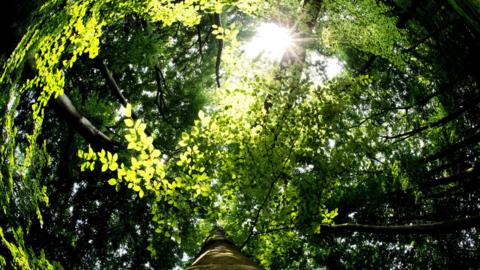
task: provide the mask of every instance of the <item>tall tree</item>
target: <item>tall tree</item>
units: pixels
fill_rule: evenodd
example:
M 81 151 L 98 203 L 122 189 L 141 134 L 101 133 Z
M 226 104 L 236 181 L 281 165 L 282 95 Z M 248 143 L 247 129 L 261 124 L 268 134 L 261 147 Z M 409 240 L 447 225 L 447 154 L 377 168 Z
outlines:
M 479 102 L 480 68 L 478 6 L 474 1 L 296 1 L 116 1 L 88 0 L 76 1 L 47 1 L 21 23 L 7 29 L 8 46 L 3 49 L 0 101 L 2 130 L 0 193 L 0 266 L 22 269 L 53 268 L 169 269 L 188 266 L 201 267 L 194 257 L 216 245 L 230 250 L 252 268 L 256 264 L 266 269 L 450 268 L 475 269 L 479 262 Z M 270 21 L 285 28 L 291 43 L 280 59 L 268 59 L 268 52 L 249 59 L 248 43 L 258 26 Z M 209 241 L 201 245 L 216 223 L 225 229 L 232 241 Z M 338 74 L 331 76 L 332 62 L 338 64 Z M 248 261 L 240 254 L 252 254 Z

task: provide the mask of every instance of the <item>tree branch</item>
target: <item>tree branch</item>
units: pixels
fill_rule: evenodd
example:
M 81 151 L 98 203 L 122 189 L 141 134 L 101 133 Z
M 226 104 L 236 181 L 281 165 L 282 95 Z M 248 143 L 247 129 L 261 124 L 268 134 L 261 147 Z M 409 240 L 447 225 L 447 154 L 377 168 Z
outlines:
M 268 234 L 281 231 L 292 230 L 297 228 L 290 226 L 284 226 L 282 227 L 278 227 L 270 228 L 266 230 L 261 232 L 257 232 L 254 234 L 255 236 L 259 235 Z
M 77 130 L 94 148 L 100 149 L 113 150 L 114 148 L 114 144 L 112 140 L 107 136 L 96 128 L 89 120 L 79 113 L 66 94 L 61 94 L 56 100 L 59 110 L 61 110 L 62 114 Z
M 452 26 L 461 21 L 460 19 L 455 19 L 444 24 L 433 31 L 424 37 L 420 39 L 414 44 L 407 48 L 402 49 L 402 52 L 406 53 L 414 50 L 419 46 L 429 39 L 437 34 L 441 31 L 446 29 L 451 26 Z
M 113 95 L 119 100 L 122 105 L 126 107 L 126 106 L 128 102 L 127 100 L 122 93 L 121 90 L 113 77 L 112 73 L 111 73 L 103 60 L 100 59 L 97 61 L 97 65 L 107 82 L 107 84 L 111 90 Z
M 155 68 L 155 76 L 157 85 L 157 89 L 156 102 L 158 109 L 163 118 L 166 118 L 164 111 L 166 105 L 164 95 L 163 88 L 166 88 L 166 85 L 164 77 L 159 64 L 157 63 L 154 68 Z
M 469 137 L 450 146 L 436 153 L 425 158 L 425 162 L 430 162 L 435 160 L 452 153 L 459 149 L 463 148 L 463 147 L 471 145 L 476 143 L 480 141 L 480 132 Z
M 478 176 L 479 170 L 479 165 L 477 164 L 473 167 L 471 167 L 459 173 L 440 178 L 436 179 L 435 180 L 423 183 L 420 184 L 420 187 L 425 188 L 429 188 L 450 184 L 456 182 L 467 182 L 472 180 L 471 176 Z
M 216 79 L 217 87 L 221 87 L 220 80 L 220 70 L 221 60 L 224 43 L 223 39 L 218 39 L 218 43 L 217 54 L 215 69 Z M 222 26 L 219 13 L 215 13 L 214 16 L 214 22 L 218 27 L 222 27 Z
M 58 96 L 55 100 L 57 104 L 57 107 L 61 114 L 79 133 L 87 142 L 91 144 L 93 148 L 98 149 L 104 149 L 108 150 L 113 151 L 115 147 L 115 143 L 107 136 L 99 130 L 85 117 L 80 113 L 78 111 L 66 94 L 63 94 Z M 34 58 L 30 57 L 26 62 L 26 66 L 27 72 L 33 75 L 38 73 L 36 67 Z
M 200 56 L 200 60 L 203 60 L 203 47 L 201 33 L 201 27 L 199 23 L 196 27 L 198 39 L 199 52 Z
M 321 231 L 326 232 L 337 232 L 350 231 L 371 233 L 392 234 L 430 234 L 451 233 L 455 231 L 476 227 L 480 227 L 480 214 L 466 218 L 443 221 L 426 224 L 400 225 L 378 225 L 356 224 L 347 223 L 334 225 L 328 224 L 321 224 Z
M 452 113 L 437 121 L 412 130 L 401 134 L 399 134 L 392 136 L 386 136 L 383 138 L 388 139 L 400 139 L 395 142 L 397 142 L 406 139 L 425 130 L 443 125 L 455 119 L 461 115 L 468 110 L 472 106 L 477 104 L 478 102 L 478 98 L 475 98 L 475 99 L 467 104 L 463 104 L 465 105 L 460 109 Z
M 257 211 L 257 212 L 250 227 L 250 232 L 246 239 L 243 243 L 239 248 L 241 250 L 244 248 L 254 234 L 254 230 L 256 223 L 257 223 L 261 212 L 265 206 L 272 192 L 275 185 L 275 184 L 279 178 L 279 176 L 275 178 L 270 185 L 269 189 L 261 205 Z
M 112 93 L 124 107 L 126 107 L 128 102 L 128 101 L 122 93 L 122 92 L 115 79 L 103 60 L 99 59 L 97 62 L 97 65 L 105 79 L 106 79 L 108 85 Z M 135 111 L 132 110 L 132 118 L 134 119 L 138 119 L 138 116 Z

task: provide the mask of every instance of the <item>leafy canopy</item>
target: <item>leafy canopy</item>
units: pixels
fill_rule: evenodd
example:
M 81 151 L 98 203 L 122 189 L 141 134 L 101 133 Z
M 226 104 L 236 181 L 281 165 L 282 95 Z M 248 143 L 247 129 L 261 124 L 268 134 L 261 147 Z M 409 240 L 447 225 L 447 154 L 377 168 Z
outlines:
M 478 234 L 475 229 L 453 230 L 442 236 L 428 231 L 426 236 L 414 237 L 400 233 L 388 233 L 391 224 L 419 224 L 468 218 L 478 212 L 478 113 L 478 54 L 472 53 L 478 44 L 475 4 L 465 1 L 424 1 L 422 9 L 413 1 L 350 1 L 162 0 L 122 1 L 107 0 L 51 1 L 40 6 L 16 49 L 5 62 L 0 79 L 2 116 L 0 203 L 3 212 L 0 221 L 0 266 L 18 269 L 146 268 L 164 269 L 186 266 L 198 252 L 202 240 L 215 225 L 223 226 L 235 243 L 266 269 L 369 268 L 405 268 L 415 264 L 425 268 L 448 268 L 454 262 L 471 269 L 478 259 Z M 245 57 L 244 44 L 261 21 L 272 21 L 289 29 L 294 43 L 279 61 Z M 342 73 L 330 80 L 326 75 L 328 58 L 342 62 Z M 350 234 L 334 223 L 366 223 Z M 371 235 L 368 224 L 379 225 L 384 233 Z M 59 245 L 48 244 L 47 239 L 55 239 Z M 86 137 L 85 126 L 94 135 Z

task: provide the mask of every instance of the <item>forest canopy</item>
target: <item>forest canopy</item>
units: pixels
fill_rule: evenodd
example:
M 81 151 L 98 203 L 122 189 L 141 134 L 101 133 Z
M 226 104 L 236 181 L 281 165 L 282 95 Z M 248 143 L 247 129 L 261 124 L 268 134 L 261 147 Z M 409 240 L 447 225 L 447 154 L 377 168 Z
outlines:
M 17 1 L 3 3 L 0 92 L 0 269 L 181 269 L 190 266 L 200 251 L 203 242 L 215 228 L 222 228 L 239 251 L 264 269 L 477 269 L 480 264 L 480 143 L 480 3 L 475 0 L 281 0 L 77 0 Z

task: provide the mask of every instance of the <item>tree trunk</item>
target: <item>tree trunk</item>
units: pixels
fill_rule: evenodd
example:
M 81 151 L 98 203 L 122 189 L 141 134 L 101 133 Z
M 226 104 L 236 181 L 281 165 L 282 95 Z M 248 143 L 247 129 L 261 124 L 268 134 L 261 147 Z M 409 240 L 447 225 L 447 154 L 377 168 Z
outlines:
M 185 269 L 188 270 L 202 270 L 206 269 L 213 270 L 227 269 L 234 270 L 258 270 L 262 269 L 248 258 L 242 254 L 240 250 L 235 245 L 235 244 L 226 238 L 224 230 L 218 227 L 205 241 L 199 254 L 191 266 Z

